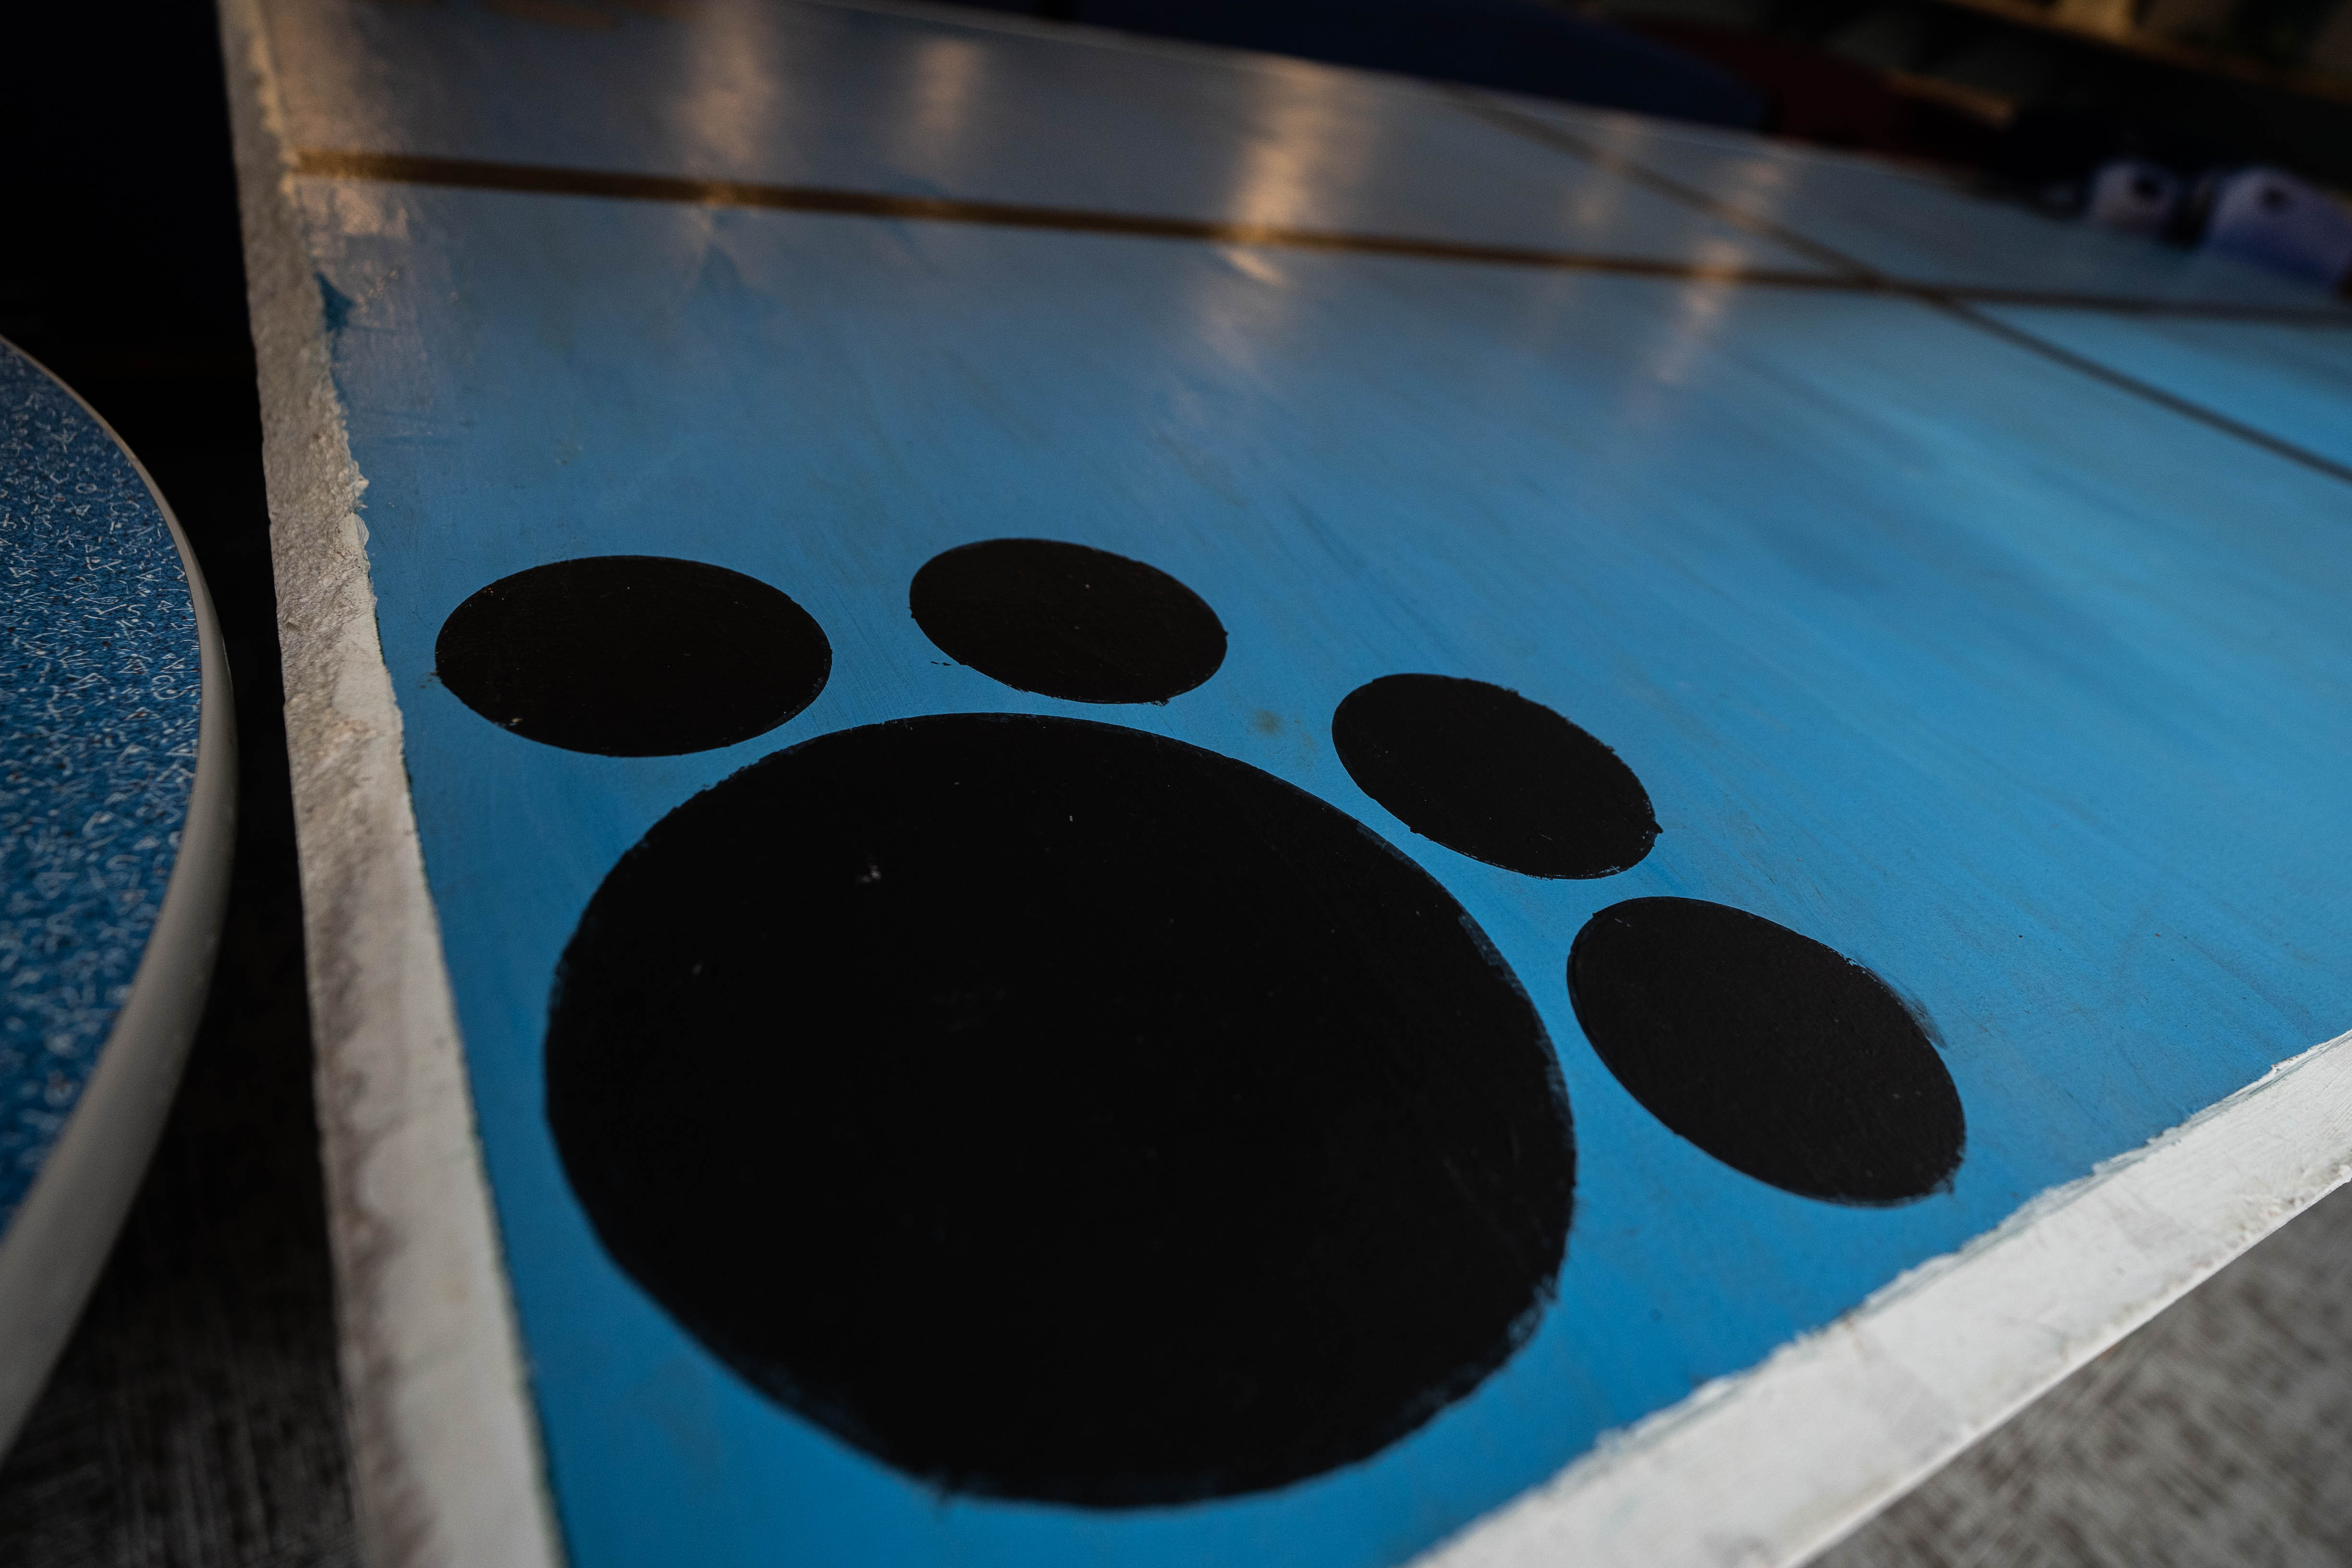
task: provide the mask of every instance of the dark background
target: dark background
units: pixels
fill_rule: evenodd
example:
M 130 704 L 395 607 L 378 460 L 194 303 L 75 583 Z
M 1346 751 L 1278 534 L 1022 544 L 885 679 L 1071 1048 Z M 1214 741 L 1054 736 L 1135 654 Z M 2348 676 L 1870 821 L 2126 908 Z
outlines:
M 11 5 L 0 64 L 0 333 L 49 367 L 96 407 L 147 466 L 191 540 L 221 617 L 238 704 L 239 839 L 219 968 L 181 1093 L 150 1172 L 84 1321 L 0 1477 L 0 1563 L 11 1568 L 309 1566 L 355 1563 L 345 1481 L 321 1188 L 310 1086 L 310 1058 L 255 377 L 246 315 L 237 214 L 215 16 L 204 0 Z

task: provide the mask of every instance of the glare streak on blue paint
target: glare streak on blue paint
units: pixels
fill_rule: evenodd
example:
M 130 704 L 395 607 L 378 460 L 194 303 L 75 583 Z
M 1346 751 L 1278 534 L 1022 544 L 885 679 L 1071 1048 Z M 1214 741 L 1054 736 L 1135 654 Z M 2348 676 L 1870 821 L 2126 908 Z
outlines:
M 291 63 L 287 132 L 296 144 L 788 184 L 1518 245 L 1821 272 L 1819 263 L 1473 118 L 1427 85 L 1252 56 L 1248 66 L 1087 42 L 1036 43 L 990 33 L 984 12 L 969 27 L 768 0 L 715 0 L 694 24 L 635 16 L 614 29 L 570 33 L 468 9 L 404 12 L 373 5 L 274 5 L 272 35 Z M 383 119 L 366 110 L 380 101 L 402 106 Z
M 1903 301 L 914 224 L 304 182 L 315 261 L 347 309 L 334 347 L 366 500 L 379 616 L 562 1518 L 583 1568 L 646 1563 L 1390 1563 L 1549 1473 L 1593 1440 L 1851 1308 L 1873 1289 L 2345 1027 L 2348 824 L 2336 805 L 2352 751 L 2352 545 L 2343 487 Z M 568 1194 L 541 1117 L 539 1048 L 550 974 L 577 915 L 614 858 L 673 805 L 773 749 L 842 727 L 959 710 L 1070 712 L 1171 734 L 1263 766 L 1356 815 L 1446 881 L 1519 973 L 1560 1049 L 1580 1147 L 1577 1222 L 1557 1305 L 1523 1352 L 1471 1397 L 1369 1463 L 1269 1496 L 1181 1510 L 1109 1515 L 933 1497 L 751 1394 L 611 1268 Z M 1759 912 L 1871 963 L 1934 1018 L 1969 1115 L 1969 1150 L 1952 1193 L 1895 1210 L 1843 1209 L 1781 1194 L 1708 1160 L 1633 1104 L 1582 1044 L 1561 979 L 1568 942 L 1591 910 L 1651 892 L 1712 898 Z M 446 614 L 481 585 L 547 560 L 631 552 L 705 559 L 775 583 L 818 617 L 835 650 L 832 685 L 783 730 L 719 753 L 620 762 L 538 747 L 488 726 L 432 680 L 433 640 Z M 1404 669 L 1494 679 L 1557 708 L 1619 751 L 1644 782 L 1665 832 L 1642 867 L 1595 883 L 1522 879 L 1416 838 L 1355 788 L 1328 749 L 1329 711 L 1360 681 Z M 1232 639 L 1223 672 L 1165 707 L 1114 711 L 1023 696 L 944 661 L 907 616 L 908 580 L 938 550 L 1007 533 L 1078 539 L 1171 570 L 1215 606 Z M 588 50 L 482 15 L 321 10 L 398 84 L 458 37 L 480 45 L 459 71 L 527 81 L 537 53 Z M 1138 150 L 1139 205 L 1247 165 L 1255 143 L 1204 139 L 1181 157 Z M 778 11 L 802 48 L 889 60 L 868 18 Z M 520 110 L 446 144 L 469 155 L 573 157 Z M 788 137 L 757 116 L 744 155 L 776 178 Z M 1406 200 L 1368 175 L 1353 214 Z M 797 108 L 814 138 L 852 103 Z M 438 135 L 430 98 L 403 134 Z M 1598 212 L 1634 187 L 1591 180 Z

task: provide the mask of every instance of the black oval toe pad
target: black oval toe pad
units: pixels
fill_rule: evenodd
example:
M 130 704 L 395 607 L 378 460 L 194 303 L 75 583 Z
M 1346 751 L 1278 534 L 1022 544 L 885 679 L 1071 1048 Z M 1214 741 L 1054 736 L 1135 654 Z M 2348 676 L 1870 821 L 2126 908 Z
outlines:
M 1033 539 L 997 539 L 960 546 L 935 556 L 916 574 L 909 589 L 909 610 L 927 637 L 953 658 L 1017 689 L 1090 703 L 1160 703 L 1198 687 L 1217 672 L 1226 654 L 1226 632 L 1212 609 L 1183 583 L 1158 568 L 1108 552 L 1073 543 Z
M 1672 1130 L 1734 1168 L 1800 1195 L 1855 1204 L 1893 1204 L 1920 1197 L 1948 1184 L 1960 1160 L 1966 1133 L 1961 1103 L 1951 1078 L 1922 1025 L 1878 975 L 1819 942 L 1756 915 L 1718 904 L 1682 898 L 1639 898 L 1596 913 L 1575 939 L 1567 970 L 1570 997 L 1588 1040 L 1623 1087 Z
M 1357 784 L 1418 834 L 1482 861 L 1527 875 L 1551 878 L 1597 878 L 1625 870 L 1647 855 L 1658 833 L 1649 797 L 1635 774 L 1610 748 L 1553 710 L 1505 688 L 1474 679 L 1401 673 L 1374 679 L 1348 695 L 1331 721 L 1334 747 Z
M 436 642 L 436 674 L 445 686 L 479 715 L 528 740 L 610 757 L 678 754 L 739 743 L 785 722 L 814 700 L 831 672 L 831 647 L 817 623 L 790 597 L 765 583 L 716 565 L 668 557 L 604 556 L 552 563 L 510 575 L 473 594 L 446 618 Z

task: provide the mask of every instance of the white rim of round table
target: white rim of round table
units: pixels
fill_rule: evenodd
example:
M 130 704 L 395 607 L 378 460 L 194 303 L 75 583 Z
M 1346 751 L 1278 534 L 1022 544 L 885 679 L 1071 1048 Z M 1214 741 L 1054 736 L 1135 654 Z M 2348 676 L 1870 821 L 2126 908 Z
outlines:
M 0 1340 L 12 1352 L 0 1363 L 0 1454 L 14 1444 L 106 1262 L 167 1118 L 209 987 L 230 881 L 234 841 L 236 761 L 230 678 L 218 623 L 197 560 L 172 508 L 147 470 L 102 416 L 38 361 L 5 344 L 68 395 L 128 460 L 168 526 L 182 566 L 197 627 L 202 685 L 196 763 L 177 857 L 129 991 L 70 1114 L 0 1241 Z

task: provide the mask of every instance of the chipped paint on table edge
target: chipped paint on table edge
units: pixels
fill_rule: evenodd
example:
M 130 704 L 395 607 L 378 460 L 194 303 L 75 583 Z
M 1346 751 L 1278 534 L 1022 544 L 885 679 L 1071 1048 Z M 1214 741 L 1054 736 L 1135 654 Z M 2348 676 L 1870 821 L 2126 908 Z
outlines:
M 381 651 L 358 500 L 362 489 L 332 383 L 323 310 L 289 194 L 274 62 L 257 0 L 223 0 L 220 19 L 239 186 L 252 331 L 257 352 L 320 1129 L 355 1512 L 371 1568 L 556 1568 L 562 1559 L 517 1323 L 503 1269 L 447 976 L 405 777 L 401 718 Z

